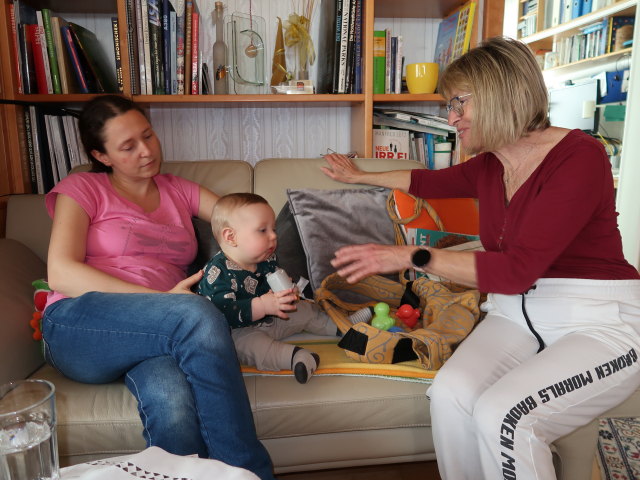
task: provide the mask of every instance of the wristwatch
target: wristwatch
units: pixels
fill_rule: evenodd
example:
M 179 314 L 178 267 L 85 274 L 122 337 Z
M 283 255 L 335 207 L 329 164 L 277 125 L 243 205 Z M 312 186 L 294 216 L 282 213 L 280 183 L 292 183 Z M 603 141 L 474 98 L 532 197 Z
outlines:
M 426 248 L 417 248 L 413 253 L 411 257 L 411 261 L 414 268 L 421 269 L 427 266 L 431 259 L 431 252 Z

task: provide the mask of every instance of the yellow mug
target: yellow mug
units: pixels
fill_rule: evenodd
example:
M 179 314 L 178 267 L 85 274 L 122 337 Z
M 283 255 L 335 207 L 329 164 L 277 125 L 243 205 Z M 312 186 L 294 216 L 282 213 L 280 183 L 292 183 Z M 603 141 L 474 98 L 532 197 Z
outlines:
M 438 63 L 422 62 L 424 63 L 416 63 L 408 64 L 406 68 L 406 80 L 409 93 L 416 94 L 427 94 L 434 93 L 438 82 Z

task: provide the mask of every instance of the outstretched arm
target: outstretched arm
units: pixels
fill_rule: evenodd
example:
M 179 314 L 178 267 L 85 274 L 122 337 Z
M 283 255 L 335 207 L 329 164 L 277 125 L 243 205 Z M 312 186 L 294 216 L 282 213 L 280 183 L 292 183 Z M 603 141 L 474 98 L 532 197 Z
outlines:
M 356 184 L 365 184 L 401 190 L 407 192 L 411 182 L 411 170 L 398 170 L 382 172 L 367 172 L 362 170 L 349 158 L 340 154 L 334 153 L 325 156 L 328 166 L 321 167 L 321 170 L 328 176 L 334 180 L 345 183 Z

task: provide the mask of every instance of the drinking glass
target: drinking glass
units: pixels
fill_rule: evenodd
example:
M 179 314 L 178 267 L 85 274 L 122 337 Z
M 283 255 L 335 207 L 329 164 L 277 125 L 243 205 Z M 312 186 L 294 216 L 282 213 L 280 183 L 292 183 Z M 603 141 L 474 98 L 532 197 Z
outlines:
M 59 469 L 56 430 L 55 389 L 53 384 L 44 380 L 19 380 L 0 385 L 0 479 L 5 480 L 59 480 Z

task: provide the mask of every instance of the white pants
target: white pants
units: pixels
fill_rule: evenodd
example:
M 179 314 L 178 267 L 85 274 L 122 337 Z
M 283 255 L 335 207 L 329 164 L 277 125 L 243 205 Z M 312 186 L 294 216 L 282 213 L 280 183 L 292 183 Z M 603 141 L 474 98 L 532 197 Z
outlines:
M 556 479 L 549 446 L 553 441 L 584 425 L 629 397 L 640 386 L 640 280 L 603 281 L 574 279 L 541 279 L 526 297 L 525 308 L 532 325 L 547 346 L 538 354 L 539 343 L 527 325 L 523 313 L 521 296 L 490 294 L 483 308 L 488 313 L 437 374 L 427 394 L 430 398 L 434 441 L 440 474 L 444 480 Z

